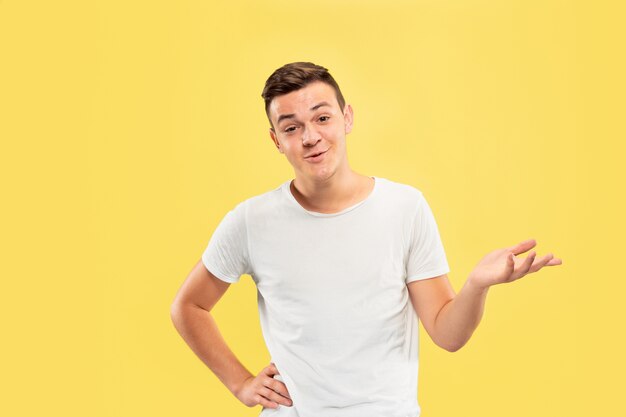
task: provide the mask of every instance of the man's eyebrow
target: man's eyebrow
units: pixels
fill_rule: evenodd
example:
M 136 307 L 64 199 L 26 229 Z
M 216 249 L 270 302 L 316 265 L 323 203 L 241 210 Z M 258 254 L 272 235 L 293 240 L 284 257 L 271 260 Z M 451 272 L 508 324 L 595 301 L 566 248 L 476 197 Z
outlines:
M 279 116 L 277 122 L 277 126 L 281 121 L 285 119 L 290 119 L 294 118 L 295 114 L 291 113 L 293 114 L 284 114 Z M 323 101 L 310 108 L 310 111 L 314 111 L 323 106 L 326 106 L 331 107 L 331 105 L 327 102 Z

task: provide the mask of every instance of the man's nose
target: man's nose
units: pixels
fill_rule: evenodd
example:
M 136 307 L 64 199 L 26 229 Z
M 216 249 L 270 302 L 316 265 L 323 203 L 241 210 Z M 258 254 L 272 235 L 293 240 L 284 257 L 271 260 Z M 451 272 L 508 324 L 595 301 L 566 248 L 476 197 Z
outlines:
M 303 142 L 303 145 L 307 146 L 314 145 L 321 139 L 321 135 L 320 134 L 314 127 L 309 125 L 305 125 L 302 138 Z

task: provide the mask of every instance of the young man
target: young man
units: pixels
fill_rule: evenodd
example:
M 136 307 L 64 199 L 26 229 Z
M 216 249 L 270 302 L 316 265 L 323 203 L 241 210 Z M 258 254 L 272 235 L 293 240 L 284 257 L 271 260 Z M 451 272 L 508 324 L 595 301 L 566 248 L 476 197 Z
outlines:
M 345 138 L 353 126 L 353 109 L 344 99 L 336 82 L 324 67 L 305 62 L 294 62 L 278 69 L 268 78 L 263 93 L 272 142 L 294 168 L 295 178 L 268 192 L 247 199 L 228 212 L 217 227 L 199 261 L 179 291 L 172 306 L 172 320 L 188 345 L 245 406 L 263 405 L 262 416 L 319 417 L 418 417 L 421 411 L 417 401 L 418 355 L 418 319 L 436 344 L 452 353 L 466 344 L 481 319 L 489 286 L 512 281 L 546 266 L 562 264 L 550 254 L 536 260 L 534 250 L 524 259 L 515 258 L 536 245 L 534 239 L 491 252 L 476 266 L 457 295 L 448 281 L 449 267 L 434 217 L 423 194 L 417 188 L 379 177 L 365 176 L 350 169 Z M 237 282 L 242 274 L 250 274 L 257 286 L 259 312 L 265 341 L 273 361 L 256 375 L 249 372 L 226 345 L 209 313 L 231 283 Z

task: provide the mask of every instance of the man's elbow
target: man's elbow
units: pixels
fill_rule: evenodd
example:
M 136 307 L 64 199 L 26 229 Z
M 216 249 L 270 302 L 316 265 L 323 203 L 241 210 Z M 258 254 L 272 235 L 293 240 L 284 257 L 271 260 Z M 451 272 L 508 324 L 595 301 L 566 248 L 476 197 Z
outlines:
M 170 309 L 170 317 L 172 321 L 175 326 L 182 320 L 184 320 L 185 316 L 185 314 L 188 310 L 188 306 L 182 303 L 175 302 L 171 304 Z
M 438 345 L 443 349 L 449 352 L 455 352 L 461 349 L 466 343 L 439 343 Z
M 448 347 L 444 347 L 445 350 L 452 353 L 457 351 L 462 348 L 463 345 L 459 345 L 459 346 Z
M 173 303 L 170 307 L 170 318 L 175 327 L 180 319 L 181 311 L 180 305 Z

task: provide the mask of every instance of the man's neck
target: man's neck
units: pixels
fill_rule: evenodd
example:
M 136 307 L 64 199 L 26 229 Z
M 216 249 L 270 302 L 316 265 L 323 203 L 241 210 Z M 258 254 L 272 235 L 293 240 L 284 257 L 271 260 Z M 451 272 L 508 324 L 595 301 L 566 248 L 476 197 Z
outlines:
M 367 197 L 371 191 L 373 186 L 373 179 L 350 170 L 345 174 L 340 176 L 338 172 L 328 180 L 319 182 L 313 181 L 307 181 L 297 177 L 291 184 L 291 192 L 295 199 L 307 210 L 323 213 L 336 213 L 361 201 Z

